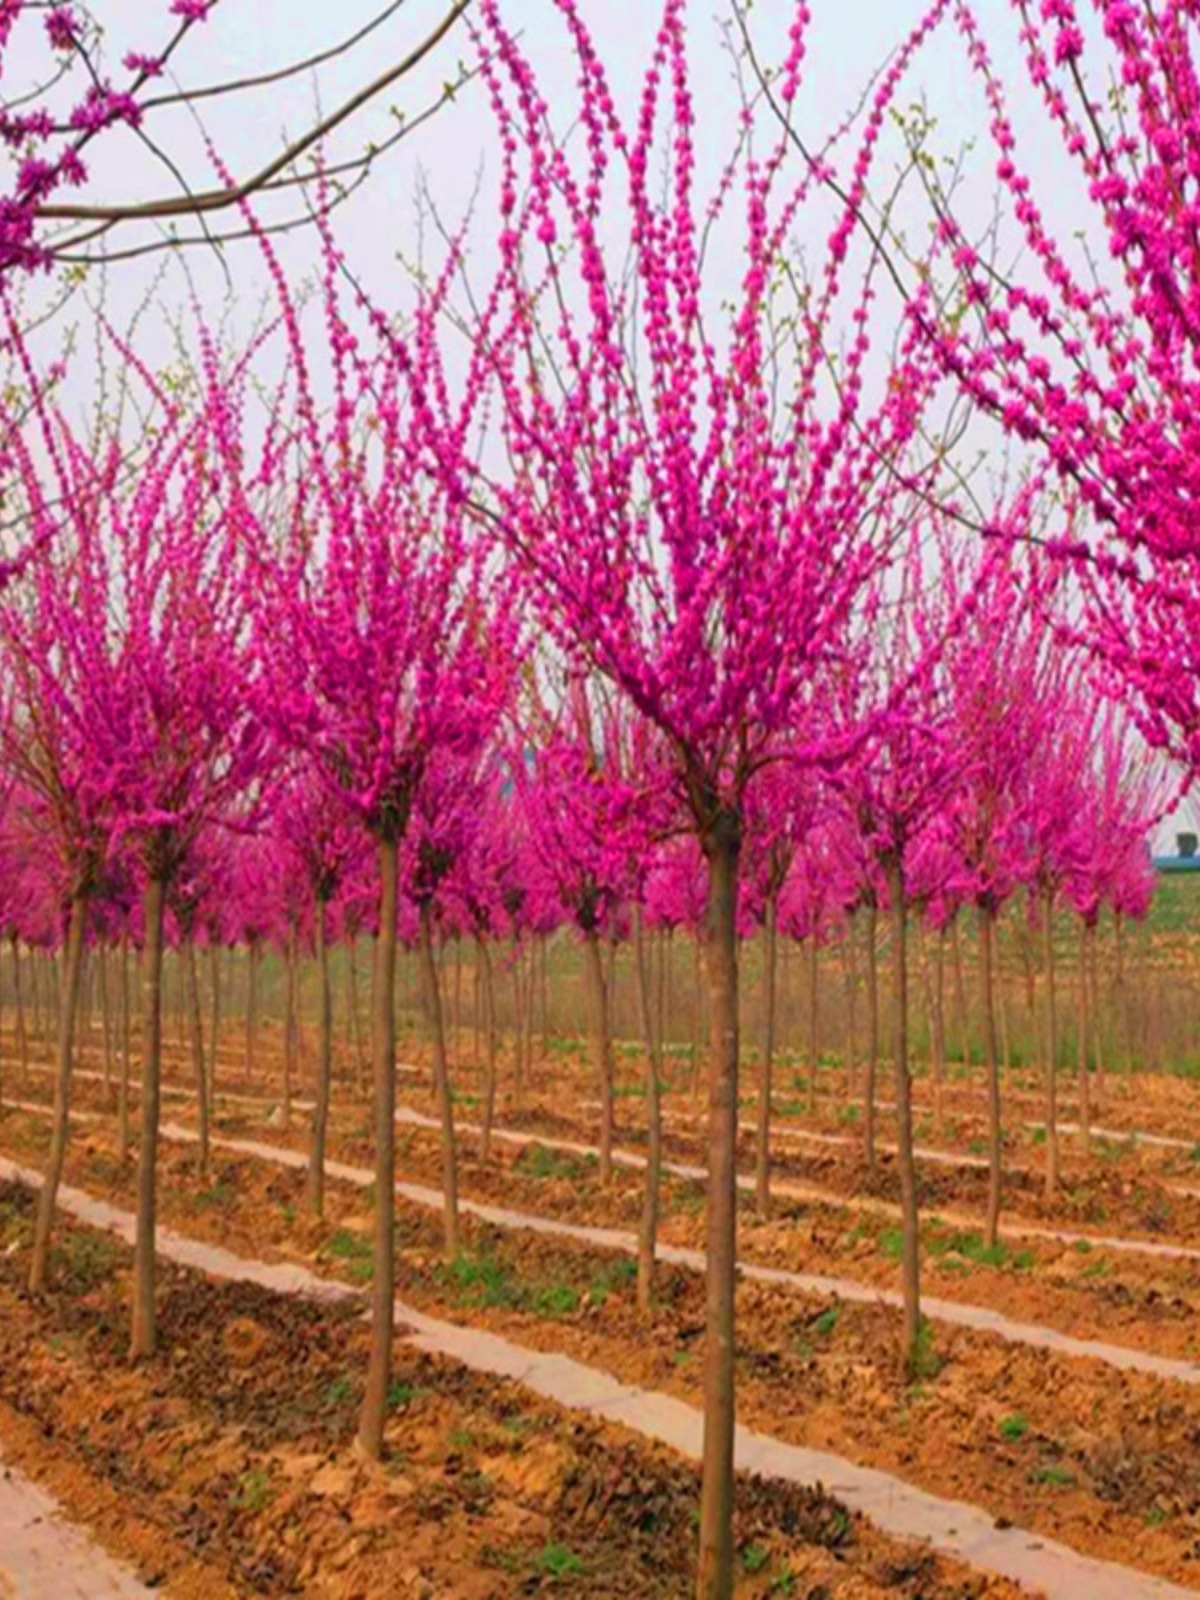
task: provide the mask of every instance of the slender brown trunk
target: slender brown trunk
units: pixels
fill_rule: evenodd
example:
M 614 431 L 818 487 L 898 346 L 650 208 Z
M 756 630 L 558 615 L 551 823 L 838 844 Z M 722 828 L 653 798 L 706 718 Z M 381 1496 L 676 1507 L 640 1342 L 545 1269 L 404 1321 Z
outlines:
M 891 860 L 887 869 L 893 952 L 893 1018 L 892 1043 L 898 1122 L 898 1162 L 902 1216 L 903 1357 L 911 1374 L 916 1372 L 921 1319 L 920 1312 L 919 1212 L 913 1145 L 911 1082 L 908 1055 L 908 1020 L 907 927 L 903 867 L 899 860 Z
M 449 1261 L 458 1255 L 459 1243 L 456 1145 L 448 1068 L 445 1024 L 438 970 L 434 952 L 432 904 L 424 899 L 420 905 L 420 956 L 427 1012 L 431 1028 L 434 1084 L 441 1129 L 444 1228 L 444 1253 Z
M 820 1049 L 819 1004 L 818 1000 L 819 980 L 819 941 L 815 928 L 809 940 L 808 959 L 808 1032 L 809 1080 L 808 1107 L 811 1114 L 816 1107 Z
M 584 930 L 584 951 L 591 1001 L 594 1066 L 598 1075 L 601 1106 L 601 1124 L 599 1142 L 599 1174 L 601 1183 L 608 1184 L 612 1177 L 613 1076 L 607 991 L 598 931 L 592 926 Z
M 874 1172 L 876 1164 L 876 1089 L 879 1051 L 879 1005 L 878 996 L 877 907 L 873 898 L 866 905 L 866 972 L 868 1015 L 868 1038 L 865 1097 L 865 1152 L 869 1169 Z
M 848 1021 L 846 1064 L 846 1100 L 852 1101 L 856 1090 L 858 1064 L 857 1060 L 858 982 L 857 944 L 855 921 L 851 913 L 843 943 Z
M 122 1044 L 121 1067 L 118 1089 L 118 1161 L 123 1168 L 129 1159 L 130 1130 L 129 1125 L 129 1088 L 131 1071 L 132 1029 L 128 933 L 122 935 L 121 956 L 122 1009 Z
M 1047 1100 L 1047 1130 L 1045 1189 L 1048 1198 L 1053 1198 L 1057 1190 L 1059 1173 L 1057 1066 L 1058 1047 L 1055 961 L 1053 927 L 1054 892 L 1048 888 L 1042 895 L 1043 929 L 1043 957 L 1046 985 L 1046 1057 L 1045 1076 Z
M 453 1062 L 456 1073 L 462 1066 L 462 963 L 461 942 L 457 934 L 454 939 L 454 991 L 453 1014 Z
M 155 1293 L 156 1209 L 156 1180 L 161 1060 L 164 880 L 155 874 L 147 879 L 143 895 L 145 932 L 142 968 L 143 1006 L 143 1069 L 141 1091 L 141 1132 L 138 1169 L 138 1204 L 136 1224 L 131 1345 L 132 1358 L 154 1356 L 157 1344 Z
M 364 1048 L 358 994 L 357 959 L 357 937 L 352 937 L 347 941 L 348 981 L 349 988 L 348 1001 L 348 1011 L 352 1028 L 356 1089 L 360 1098 L 366 1094 Z
M 23 1090 L 28 1087 L 29 1054 L 21 971 L 20 945 L 17 936 L 13 934 L 10 941 L 12 950 L 18 1047 Z
M 103 1078 L 105 1097 L 108 1109 L 112 1108 L 113 1093 L 112 1076 L 113 1055 L 112 1050 L 112 1036 L 107 967 L 107 946 L 101 942 L 97 955 L 98 976 L 101 1010 L 103 1055 Z
M 656 1013 L 661 1051 L 665 1068 L 666 1054 L 669 1044 L 668 987 L 667 974 L 667 954 L 669 946 L 670 930 L 660 928 L 653 937 L 657 952 L 656 974 L 657 982 L 657 1008 Z
M 1008 1003 L 1005 979 L 1005 972 L 998 926 L 995 944 L 995 993 L 1000 1055 L 1003 1065 L 1005 1081 L 1012 1087 L 1013 1062 L 1008 1021 Z
M 327 900 L 318 893 L 315 905 L 315 935 L 318 981 L 318 1049 L 312 1136 L 306 1188 L 309 1208 L 317 1218 L 323 1217 L 326 1144 L 331 1087 L 333 1018 L 327 931 Z
M 641 907 L 635 904 L 633 928 L 638 990 L 645 1046 L 648 1131 L 647 1159 L 639 1234 L 637 1297 L 639 1309 L 645 1314 L 651 1307 L 654 1290 L 659 1208 L 662 1132 L 660 1090 L 662 1065 L 661 1046 L 651 996 L 651 981 L 642 922 Z
M 285 945 L 285 1018 L 284 1025 L 283 1126 L 285 1130 L 290 1128 L 294 1079 L 298 1065 L 298 942 L 296 925 L 293 920 L 289 925 Z
M 39 1196 L 28 1288 L 32 1294 L 42 1294 L 47 1284 L 51 1233 L 69 1132 L 69 1110 L 73 1045 L 82 971 L 87 907 L 86 895 L 80 890 L 72 898 L 66 935 L 66 956 L 57 1044 L 57 1057 L 52 1118 L 51 1142 L 46 1171 Z
M 772 1075 L 775 1040 L 776 1010 L 777 894 L 773 888 L 767 895 L 764 918 L 763 965 L 763 1030 L 759 1072 L 756 1139 L 755 1188 L 757 1214 L 761 1219 L 766 1220 L 770 1211 L 770 1143 Z
M 1085 1153 L 1090 1147 L 1091 1100 L 1090 1091 L 1089 1050 L 1090 1040 L 1088 989 L 1086 978 L 1087 968 L 1087 924 L 1081 918 L 1079 942 L 1078 1031 L 1078 1070 L 1079 1078 L 1081 1139 Z
M 693 964 L 693 1015 L 690 1094 L 693 1102 L 699 1094 L 701 1075 L 700 1067 L 704 1043 L 702 1020 L 701 941 L 699 935 L 693 933 L 692 942 Z
M 941 926 L 937 930 L 934 952 L 931 991 L 932 1053 L 935 1105 L 935 1115 L 939 1128 L 943 1125 L 943 1089 L 946 1065 L 945 1003 L 945 948 L 946 938 L 945 927 Z
M 1127 1076 L 1133 1073 L 1132 1033 L 1130 1022 L 1128 992 L 1126 980 L 1125 953 L 1125 922 L 1121 911 L 1115 911 L 1114 917 L 1115 992 L 1117 1007 L 1117 1018 L 1119 1045 L 1124 1070 Z
M 968 1022 L 968 1009 L 965 982 L 960 922 L 956 918 L 951 927 L 951 941 L 956 1011 L 956 1047 L 960 1062 L 964 1068 L 969 1067 L 970 1049 Z
M 368 1458 L 381 1459 L 390 1385 L 394 1314 L 395 1191 L 395 1016 L 398 847 L 396 838 L 386 836 L 379 839 L 380 904 L 372 990 L 372 1024 L 376 1165 L 374 1253 L 372 1292 L 371 1349 L 356 1445 Z
M 205 1058 L 199 977 L 194 942 L 189 933 L 186 938 L 183 952 L 194 1071 L 196 1076 L 199 1131 L 199 1146 L 198 1165 L 201 1178 L 207 1178 L 210 1156 L 210 1109 Z
M 486 1164 L 490 1161 L 492 1132 L 497 1084 L 497 1066 L 498 1044 L 495 984 L 490 949 L 485 939 L 477 935 L 476 946 L 481 977 L 484 1020 L 485 1056 L 485 1078 L 483 1124 L 481 1147 L 482 1161 Z
M 210 1102 L 216 1097 L 218 1079 L 217 1074 L 221 1016 L 221 985 L 220 981 L 221 947 L 214 933 L 210 933 L 209 954 L 209 964 L 211 999 L 209 1054 L 208 1059 Z
M 706 948 L 711 1005 L 711 1038 L 709 1080 L 709 1152 L 703 1445 L 697 1600 L 730 1600 L 733 1593 L 733 1535 L 735 1403 L 734 1296 L 736 1274 L 738 1039 L 738 986 L 736 915 L 741 830 L 736 816 L 723 812 L 704 842 L 709 872 Z
M 1002 1139 L 1000 1086 L 993 986 L 993 941 L 994 915 L 988 907 L 979 907 L 980 965 L 984 1053 L 987 1084 L 989 1137 L 989 1181 L 986 1223 L 986 1244 L 989 1249 L 995 1249 L 998 1239 L 1002 1186 Z
M 1098 1102 L 1103 1099 L 1105 1088 L 1103 1032 L 1101 1025 L 1101 994 L 1099 980 L 1099 963 L 1097 949 L 1097 924 L 1093 919 L 1087 926 L 1085 961 L 1086 981 L 1090 982 L 1090 1029 L 1096 1068 L 1096 1097 Z
M 255 938 L 250 940 L 248 950 L 248 984 L 245 1045 L 245 1072 L 247 1084 L 252 1081 L 258 1041 L 258 977 L 260 957 L 260 942 Z

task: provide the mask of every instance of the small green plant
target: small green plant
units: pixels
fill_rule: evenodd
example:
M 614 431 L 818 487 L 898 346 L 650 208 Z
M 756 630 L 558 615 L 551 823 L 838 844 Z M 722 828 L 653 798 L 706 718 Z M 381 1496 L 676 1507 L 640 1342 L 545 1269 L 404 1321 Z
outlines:
M 473 1448 L 475 1443 L 475 1437 L 468 1429 L 456 1428 L 449 1433 L 448 1441 L 452 1450 L 459 1453 L 465 1452 Z
M 254 1468 L 242 1475 L 238 1480 L 231 1497 L 231 1503 L 234 1507 L 256 1513 L 262 1511 L 270 1501 L 270 1485 L 267 1473 L 262 1468 Z
M 900 1229 L 894 1228 L 889 1228 L 881 1231 L 877 1237 L 877 1246 L 881 1254 L 893 1261 L 900 1261 L 903 1251 L 903 1235 Z
M 555 1579 L 569 1578 L 581 1574 L 583 1570 L 583 1562 L 569 1546 L 549 1542 L 538 1554 L 534 1562 L 535 1569 Z
M 810 1324 L 813 1333 L 819 1337 L 824 1338 L 831 1336 L 836 1329 L 841 1316 L 842 1309 L 840 1305 L 835 1303 L 819 1314 Z
M 1020 1440 L 1029 1432 L 1030 1423 L 1024 1416 L 1018 1413 L 1014 1413 L 1001 1420 L 998 1429 L 1000 1437 L 1010 1442 L 1016 1442 Z
M 195 1197 L 194 1204 L 201 1209 L 222 1209 L 231 1207 L 235 1202 L 234 1190 L 225 1182 L 219 1181 L 198 1192 Z
M 785 1566 L 781 1571 L 773 1576 L 768 1586 L 767 1592 L 769 1596 L 780 1596 L 787 1600 L 797 1594 L 797 1578 L 790 1566 Z
M 1032 1143 L 1036 1146 L 1045 1146 L 1048 1137 L 1046 1128 L 1041 1126 L 1034 1128 L 1031 1132 L 1031 1137 Z
M 923 1316 L 919 1325 L 910 1363 L 912 1377 L 918 1381 L 932 1381 L 938 1376 L 944 1365 L 944 1360 L 936 1351 L 931 1323 Z
M 542 1288 L 534 1294 L 532 1308 L 537 1315 L 553 1318 L 569 1316 L 579 1309 L 581 1295 L 572 1285 L 565 1283 L 555 1283 Z
M 439 1268 L 439 1275 L 451 1288 L 462 1302 L 467 1304 L 503 1308 L 517 1308 L 522 1300 L 519 1288 L 514 1279 L 511 1268 L 489 1256 L 462 1253 L 446 1266 Z
M 744 1571 L 751 1576 L 762 1572 L 768 1564 L 770 1559 L 770 1554 L 766 1547 L 757 1544 L 753 1544 L 746 1547 L 742 1552 L 741 1560 Z
M 387 1398 L 387 1405 L 390 1410 L 399 1410 L 406 1407 L 429 1392 L 426 1388 L 415 1386 L 398 1380 L 393 1382 L 389 1388 Z
M 1074 1485 L 1075 1481 L 1074 1475 L 1068 1468 L 1056 1463 L 1050 1463 L 1036 1469 L 1032 1476 L 1033 1482 L 1050 1486 L 1067 1487 Z
M 326 1388 L 324 1399 L 327 1407 L 335 1407 L 343 1405 L 350 1401 L 353 1395 L 353 1383 L 348 1375 L 342 1374 L 335 1378 Z

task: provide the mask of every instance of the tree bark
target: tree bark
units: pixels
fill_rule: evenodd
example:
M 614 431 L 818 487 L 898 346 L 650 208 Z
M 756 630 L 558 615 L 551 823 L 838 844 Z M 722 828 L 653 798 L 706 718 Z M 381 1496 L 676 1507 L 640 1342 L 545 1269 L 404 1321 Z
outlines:
M 323 1217 L 326 1146 L 332 1070 L 332 998 L 327 937 L 327 901 L 318 894 L 315 905 L 315 937 L 318 974 L 318 1043 L 315 1103 L 313 1117 L 312 1138 L 306 1185 L 309 1208 L 317 1218 Z
M 956 917 L 951 928 L 954 986 L 957 1014 L 957 1038 L 956 1042 L 959 1058 L 965 1070 L 970 1068 L 970 1047 L 968 1021 L 968 1009 L 965 983 L 960 924 Z
M 129 1157 L 130 1130 L 129 1125 L 129 1088 L 131 1071 L 132 1027 L 129 963 L 128 933 L 122 935 L 121 956 L 122 1007 L 122 1045 L 121 1068 L 118 1090 L 118 1161 L 123 1168 Z
M 112 1050 L 112 1032 L 107 967 L 107 945 L 100 943 L 97 960 L 101 1010 L 103 1057 L 103 1081 L 107 1107 L 111 1111 L 113 1099 L 112 1072 L 113 1059 Z
M 245 1046 L 245 1070 L 247 1085 L 252 1081 L 258 1042 L 258 975 L 260 956 L 260 945 L 258 939 L 250 939 L 248 950 L 248 985 Z
M 1046 1058 L 1047 1130 L 1045 1191 L 1048 1198 L 1053 1198 L 1057 1190 L 1059 1175 L 1057 1066 L 1058 1045 L 1055 959 L 1053 930 L 1054 891 L 1048 889 L 1043 892 L 1043 956 L 1046 984 Z
M 381 1459 L 390 1383 L 394 1314 L 395 1187 L 395 1019 L 397 893 L 398 889 L 398 846 L 395 838 L 385 836 L 379 839 L 380 902 L 378 931 L 376 936 L 372 1000 L 372 1029 L 376 1158 L 374 1255 L 370 1357 L 357 1439 L 358 1448 L 370 1459 Z
M 772 1075 L 775 1040 L 776 1012 L 777 927 L 778 921 L 777 895 L 773 887 L 767 895 L 764 912 L 763 973 L 763 1029 L 759 1073 L 756 1140 L 755 1189 L 757 1214 L 763 1220 L 767 1220 L 770 1210 L 770 1143 Z
M 867 959 L 866 970 L 868 1013 L 868 1043 L 866 1069 L 865 1106 L 865 1152 L 869 1170 L 873 1173 L 876 1166 L 876 1089 L 879 1051 L 879 1004 L 878 997 L 877 906 L 872 898 L 866 905 L 866 929 Z
M 210 1110 L 207 1072 L 205 1058 L 199 977 L 194 942 L 190 934 L 186 938 L 183 954 L 190 1025 L 190 1034 L 194 1071 L 196 1076 L 199 1132 L 198 1168 L 202 1179 L 207 1178 L 210 1158 Z
M 58 1034 L 50 1151 L 42 1187 L 39 1195 L 29 1279 L 30 1294 L 42 1294 L 48 1281 L 49 1250 L 58 1190 L 61 1180 L 69 1131 L 69 1111 L 73 1046 L 83 961 L 87 900 L 83 892 L 77 892 L 72 898 L 66 935 L 66 962 L 60 1003 L 61 1013 Z
M 808 953 L 808 1014 L 809 1034 L 808 1038 L 809 1080 L 808 1106 L 810 1114 L 815 1113 L 817 1096 L 820 1044 L 818 996 L 819 962 L 819 942 L 815 928 L 810 937 Z
M 282 1109 L 284 1130 L 290 1129 L 293 1084 L 298 1064 L 298 941 L 296 923 L 290 920 L 285 945 L 285 1009 L 283 1099 Z
M 887 874 L 893 953 L 893 1013 L 892 1046 L 898 1119 L 898 1167 L 901 1197 L 902 1235 L 903 1342 L 905 1361 L 911 1375 L 916 1371 L 920 1331 L 919 1210 L 913 1144 L 911 1085 L 908 1055 L 907 915 L 902 862 L 894 859 L 888 863 Z
M 157 1345 L 155 1293 L 156 1265 L 156 1179 L 161 1059 L 163 939 L 165 884 L 160 876 L 148 877 L 143 894 L 145 934 L 142 966 L 143 1010 L 143 1070 L 141 1090 L 141 1131 L 138 1172 L 138 1204 L 136 1224 L 131 1345 L 132 1358 L 153 1356 Z
M 945 926 L 938 928 L 935 946 L 931 986 L 932 1054 L 935 1106 L 935 1116 L 940 1129 L 943 1124 L 943 1088 L 946 1064 L 945 999 Z
M 211 1001 L 209 1053 L 208 1059 L 209 1071 L 209 1089 L 210 1101 L 215 1097 L 217 1089 L 217 1071 L 221 1016 L 221 988 L 220 981 L 221 947 L 214 934 L 210 933 L 209 958 Z
M 444 1254 L 451 1262 L 459 1253 L 459 1241 L 456 1146 L 448 1066 L 445 1021 L 439 977 L 433 942 L 433 907 L 427 899 L 420 903 L 420 959 L 426 1007 L 431 1033 L 434 1086 L 441 1132 L 444 1235 Z
M 601 1107 L 601 1124 L 599 1142 L 599 1177 L 603 1184 L 611 1183 L 612 1173 L 613 1098 L 613 1071 L 606 984 L 598 932 L 593 926 L 584 930 L 584 954 L 591 1000 L 594 1065 L 598 1075 Z
M 490 949 L 485 939 L 477 934 L 476 945 L 482 987 L 483 1021 L 485 1045 L 485 1076 L 481 1158 L 485 1165 L 490 1162 L 497 1079 L 498 1046 L 496 1000 L 493 968 Z
M 637 1289 L 637 1304 L 642 1313 L 649 1312 L 653 1300 L 658 1230 L 662 1136 L 660 1089 L 662 1065 L 661 1039 L 657 1029 L 651 994 L 651 983 L 640 906 L 635 904 L 633 927 L 638 989 L 645 1045 L 648 1130 L 647 1160 L 639 1234 Z
M 17 1038 L 23 1090 L 27 1088 L 29 1062 L 28 1041 L 21 974 L 21 964 L 19 940 L 14 933 L 10 940 L 13 960 L 14 988 L 16 1011 Z
M 1079 944 L 1078 1035 L 1078 1067 L 1079 1079 L 1081 1142 L 1086 1153 L 1090 1148 L 1091 1122 L 1091 1106 L 1089 1060 L 1090 1031 L 1087 974 L 1087 923 L 1081 918 Z
M 703 1448 L 697 1600 L 730 1600 L 733 1592 L 733 1537 L 735 1398 L 734 1296 L 736 1273 L 736 1159 L 739 1037 L 736 916 L 740 849 L 740 821 L 733 813 L 722 812 L 704 842 L 709 871 L 706 948 L 710 994 L 711 1036 L 709 1083 L 709 1150 Z
M 847 1103 L 853 1100 L 857 1083 L 857 1047 L 858 981 L 856 928 L 852 913 L 848 921 L 843 946 L 847 1000 L 847 1022 L 846 1077 L 845 1086 Z
M 986 1221 L 986 1244 L 990 1250 L 997 1246 L 1002 1193 L 1002 1139 L 1000 1087 L 993 985 L 993 944 L 994 914 L 987 906 L 980 906 L 979 913 L 981 993 L 983 1016 L 984 1055 L 987 1084 L 989 1135 L 989 1182 Z

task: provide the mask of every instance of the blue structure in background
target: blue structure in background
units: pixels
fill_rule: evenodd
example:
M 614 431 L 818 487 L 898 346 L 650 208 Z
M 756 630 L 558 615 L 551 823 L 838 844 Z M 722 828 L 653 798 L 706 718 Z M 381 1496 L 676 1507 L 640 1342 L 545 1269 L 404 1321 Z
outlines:
M 1153 858 L 1154 869 L 1159 873 L 1170 874 L 1200 871 L 1200 840 L 1196 834 L 1191 832 L 1176 834 L 1176 855 L 1157 856 Z

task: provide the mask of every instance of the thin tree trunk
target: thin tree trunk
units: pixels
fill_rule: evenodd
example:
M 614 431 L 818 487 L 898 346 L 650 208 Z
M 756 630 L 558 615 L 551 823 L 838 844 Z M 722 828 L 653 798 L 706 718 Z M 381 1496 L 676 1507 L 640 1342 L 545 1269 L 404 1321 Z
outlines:
M 594 1066 L 598 1076 L 601 1106 L 599 1172 L 600 1182 L 610 1184 L 612 1176 L 613 1090 L 612 1054 L 609 1027 L 608 1001 L 603 962 L 598 933 L 593 926 L 584 930 L 584 952 L 591 1000 Z
M 734 1307 L 737 1203 L 736 1170 L 738 1075 L 738 985 L 736 915 L 741 831 L 736 818 L 725 812 L 704 841 L 709 871 L 706 947 L 711 1006 L 711 1039 L 709 1081 L 709 1152 L 703 1445 L 697 1600 L 730 1600 L 733 1590 L 734 1433 L 735 1429 Z
M 27 1089 L 29 1064 L 28 1040 L 21 973 L 21 964 L 19 940 L 15 934 L 10 939 L 13 962 L 14 986 L 16 1008 L 17 1038 L 23 1090 Z
M 457 1073 L 462 1066 L 462 965 L 461 942 L 457 934 L 454 939 L 454 991 L 453 1014 L 453 1063 Z
M 892 929 L 893 959 L 893 1056 L 898 1119 L 898 1167 L 901 1193 L 902 1235 L 903 1342 L 905 1362 L 911 1374 L 915 1374 L 919 1349 L 920 1321 L 919 1212 L 913 1142 L 911 1083 L 908 1057 L 907 938 L 907 917 L 902 863 L 895 859 L 888 866 L 889 905 Z
M 208 1176 L 210 1155 L 210 1109 L 207 1072 L 205 1058 L 199 976 L 194 943 L 190 933 L 186 938 L 182 954 L 184 962 L 190 1023 L 191 1047 L 197 1086 L 199 1133 L 199 1173 L 202 1180 Z
M 143 1069 L 141 1091 L 141 1132 L 138 1173 L 138 1204 L 136 1224 L 131 1347 L 132 1358 L 153 1356 L 157 1345 L 155 1293 L 156 1263 L 156 1178 L 161 1060 L 164 880 L 152 875 L 146 882 L 143 897 L 145 931 L 142 967 L 143 1009 Z
M 481 975 L 485 1048 L 485 1075 L 483 1125 L 481 1145 L 481 1159 L 486 1166 L 490 1160 L 497 1080 L 498 1042 L 495 985 L 490 949 L 485 939 L 477 935 L 476 944 L 478 963 Z
M 693 1102 L 699 1094 L 701 1076 L 700 1067 L 703 1045 L 701 976 L 701 942 L 698 935 L 692 935 L 693 962 L 693 1015 L 690 1094 Z
M 1116 997 L 1119 1047 L 1124 1071 L 1128 1077 L 1133 1073 L 1132 1032 L 1130 1024 L 1128 992 L 1126 978 L 1125 947 L 1125 921 L 1121 912 L 1117 910 L 1114 914 L 1115 993 Z
M 248 949 L 248 983 L 245 1046 L 245 1072 L 247 1084 L 252 1082 L 258 1042 L 258 975 L 260 956 L 260 948 L 258 939 L 251 939 Z
M 874 1173 L 876 1162 L 876 1085 L 878 1069 L 879 1041 L 878 965 L 877 944 L 877 906 L 872 898 L 866 905 L 866 929 L 867 959 L 866 970 L 868 1017 L 868 1038 L 865 1098 L 865 1152 L 869 1170 Z
M 970 1066 L 970 1049 L 967 1000 L 965 983 L 960 924 L 956 917 L 951 928 L 951 936 L 954 982 L 957 1016 L 957 1034 L 956 1045 L 960 1061 L 965 1070 Z
M 945 927 L 937 928 L 931 982 L 931 1017 L 932 1039 L 931 1055 L 934 1082 L 935 1116 L 939 1129 L 943 1126 L 943 1089 L 946 1065 L 945 1003 Z
M 327 932 L 327 900 L 318 893 L 315 905 L 315 935 L 318 976 L 318 1049 L 312 1136 L 306 1188 L 309 1208 L 317 1218 L 323 1217 L 326 1143 L 331 1089 L 333 1016 Z
M 809 1086 L 808 1103 L 810 1113 L 815 1112 L 817 1095 L 820 1047 L 820 1037 L 818 999 L 819 961 L 819 942 L 815 928 L 810 937 L 808 955 L 808 1026 Z
M 660 1176 L 662 1137 L 660 1090 L 662 1066 L 661 1039 L 657 1029 L 651 995 L 651 981 L 642 922 L 641 906 L 635 904 L 633 927 L 638 989 L 645 1043 L 648 1132 L 647 1160 L 639 1234 L 637 1297 L 639 1309 L 644 1313 L 649 1312 L 653 1300 L 660 1200 Z
M 358 1448 L 371 1459 L 381 1459 L 390 1385 L 394 1314 L 395 1189 L 395 1018 L 398 846 L 395 837 L 379 839 L 380 904 L 373 977 L 372 1022 L 376 1165 L 374 1253 L 370 1355 L 357 1440 Z
M 984 1053 L 987 1084 L 989 1134 L 989 1183 L 986 1222 L 986 1244 L 989 1249 L 995 1249 L 998 1239 L 1002 1184 L 1002 1139 L 1000 1086 L 993 986 L 993 914 L 985 905 L 979 908 L 980 964 Z
M 129 1125 L 129 1089 L 131 1070 L 132 1030 L 128 933 L 122 935 L 121 956 L 122 1008 L 122 1050 L 120 1078 L 118 1088 L 118 1161 L 123 1168 L 129 1159 L 130 1130 Z
M 434 1087 L 441 1129 L 444 1235 L 444 1252 L 448 1260 L 454 1260 L 459 1252 L 456 1144 L 448 1068 L 445 1024 L 438 970 L 434 949 L 432 904 L 424 899 L 420 905 L 420 960 L 432 1041 Z
M 290 922 L 285 943 L 285 1013 L 284 1032 L 283 1129 L 290 1129 L 294 1078 L 298 1067 L 298 942 L 296 924 Z
M 49 1250 L 58 1190 L 61 1180 L 69 1131 L 69 1111 L 74 1034 L 82 971 L 87 905 L 85 893 L 77 892 L 72 898 L 66 935 L 66 959 L 57 1044 L 57 1057 L 52 1118 L 51 1142 L 46 1171 L 39 1196 L 28 1287 L 32 1294 L 42 1294 L 48 1281 Z
M 364 1051 L 358 993 L 357 960 L 357 938 L 349 938 L 348 942 L 348 1011 L 352 1027 L 353 1046 L 355 1066 L 356 1089 L 360 1098 L 365 1095 Z
M 1078 1060 L 1081 1139 L 1085 1153 L 1090 1149 L 1091 1123 L 1091 1106 L 1089 1060 L 1090 1031 L 1089 1020 L 1088 987 L 1086 979 L 1087 965 L 1087 942 L 1086 921 L 1080 919 L 1079 957 L 1078 1018 Z
M 1053 1198 L 1057 1190 L 1059 1173 L 1057 1066 L 1058 1044 L 1056 1001 L 1055 961 L 1053 927 L 1053 892 L 1047 889 L 1043 894 L 1043 956 L 1046 984 L 1046 1056 L 1047 1132 L 1045 1190 L 1048 1198 Z
M 1085 969 L 1091 990 L 1090 1009 L 1091 1031 L 1096 1069 L 1096 1097 L 1098 1102 L 1102 1101 L 1105 1089 L 1103 1038 L 1101 1024 L 1101 995 L 1099 981 L 1099 964 L 1097 950 L 1097 926 L 1094 920 L 1088 923 L 1085 954 L 1086 962 Z
M 775 1042 L 776 1006 L 777 895 L 773 887 L 767 895 L 764 916 L 763 973 L 763 1030 L 759 1072 L 756 1143 L 755 1188 L 757 1213 L 760 1219 L 766 1220 L 770 1211 L 770 1144 L 772 1073 Z
M 217 1087 L 217 1074 L 221 1016 L 221 984 L 220 979 L 221 947 L 214 933 L 210 934 L 209 959 L 211 1002 L 209 1055 L 209 1086 L 210 1100 L 215 1098 Z
M 107 976 L 107 946 L 102 942 L 98 948 L 97 960 L 101 1010 L 103 1055 L 103 1079 L 106 1104 L 111 1111 L 113 1098 L 112 1071 L 113 1060 L 111 1019 Z
M 846 1095 L 847 1102 L 852 1101 L 856 1090 L 858 1066 L 857 1057 L 858 983 L 857 942 L 855 921 L 851 913 L 843 943 L 843 951 L 847 997 L 847 1006 Z

